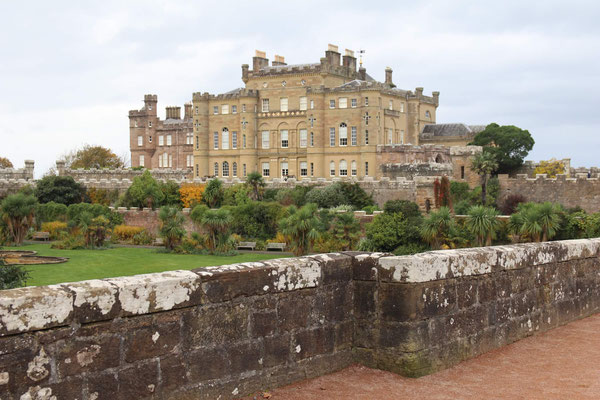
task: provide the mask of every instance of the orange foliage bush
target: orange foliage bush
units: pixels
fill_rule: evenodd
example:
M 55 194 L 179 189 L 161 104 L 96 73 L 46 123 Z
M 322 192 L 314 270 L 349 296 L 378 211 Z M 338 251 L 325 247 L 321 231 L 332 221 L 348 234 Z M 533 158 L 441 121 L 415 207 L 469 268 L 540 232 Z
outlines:
M 186 184 L 182 184 L 179 190 L 181 201 L 184 208 L 191 208 L 200 203 L 205 188 L 205 184 L 197 184 L 190 183 Z
M 49 232 L 50 236 L 50 239 L 54 240 L 58 239 L 60 232 L 68 231 L 67 230 L 67 225 L 65 222 L 57 221 L 51 221 L 53 222 L 48 222 L 42 223 L 41 227 L 41 231 L 45 232 Z
M 143 227 L 123 225 L 117 225 L 113 230 L 113 237 L 116 237 L 118 240 L 125 241 L 133 240 L 134 236 L 139 233 L 145 230 Z

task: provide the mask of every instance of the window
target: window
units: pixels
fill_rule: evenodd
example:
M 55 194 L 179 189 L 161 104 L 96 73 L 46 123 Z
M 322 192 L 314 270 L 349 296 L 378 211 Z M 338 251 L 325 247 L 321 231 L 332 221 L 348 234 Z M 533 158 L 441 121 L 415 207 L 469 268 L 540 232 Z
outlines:
M 287 177 L 288 175 L 288 163 L 286 162 L 282 162 L 281 165 L 281 177 Z
M 368 176 L 369 174 L 369 167 L 368 162 L 365 162 L 365 176 Z
M 351 163 L 351 174 L 352 176 L 356 176 L 357 174 L 357 165 L 355 160 L 354 159 Z
M 160 135 L 162 136 L 159 136 L 159 146 L 164 146 L 164 136 Z
M 431 112 L 427 111 L 425 113 L 425 118 L 430 119 L 431 117 L 430 113 Z
M 219 166 L 217 162 L 215 162 L 214 165 L 214 175 L 215 177 L 218 176 L 219 170 Z
M 356 108 L 357 106 L 357 100 L 358 99 L 355 98 L 351 99 L 351 106 L 352 108 Z
M 231 108 L 232 115 L 233 114 L 237 114 L 237 107 L 236 105 L 232 105 Z
M 310 100 L 310 109 L 314 109 L 315 108 L 314 105 L 314 100 Z
M 193 144 L 193 132 L 188 132 L 186 135 L 186 144 Z
M 335 163 L 336 162 L 332 161 L 330 163 L 330 176 L 335 176 L 336 169 L 335 168 Z
M 136 119 L 134 122 L 134 127 L 138 128 L 136 127 L 138 127 L 138 122 Z
M 288 130 L 281 130 L 281 148 L 288 148 L 289 142 L 288 134 Z
M 307 146 L 307 130 L 305 129 L 300 129 L 299 133 L 300 139 L 299 137 L 300 147 L 302 148 L 306 148 Z
M 222 176 L 225 177 L 229 177 L 229 164 L 226 160 L 222 165 Z
M 233 162 L 232 167 L 232 175 L 233 177 L 237 177 L 237 163 L 235 162 Z
M 367 106 L 369 105 L 369 102 L 368 97 L 365 97 L 364 100 L 364 105 Z
M 302 110 L 307 110 L 307 97 L 303 96 L 299 98 L 299 109 Z
M 300 176 L 304 177 L 307 176 L 307 162 L 300 162 Z
M 262 102 L 262 112 L 269 112 L 269 99 L 263 99 Z
M 148 121 L 148 127 L 152 127 L 152 121 Z
M 464 179 L 465 177 L 465 167 L 463 166 L 461 166 L 461 179 Z M 142 155 L 141 157 L 143 157 Z
M 329 108 L 331 109 L 335 108 L 335 100 L 333 99 L 331 100 L 330 100 L 329 104 Z
M 369 125 L 369 121 L 371 117 L 369 116 L 368 112 L 366 112 L 364 117 L 365 123 L 365 125 Z
M 237 131 L 233 131 L 232 134 L 232 149 L 237 149 Z
M 288 98 L 280 98 L 280 111 L 288 111 Z
M 389 100 L 389 110 L 393 110 L 393 100 Z
M 311 176 L 314 176 L 314 163 L 311 162 L 310 167 L 311 170 L 310 173 Z
M 270 133 L 269 131 L 262 131 L 262 148 L 265 149 L 269 149 Z
M 172 167 L 172 163 L 173 159 L 172 155 L 167 156 L 169 157 L 169 163 L 168 167 L 170 168 Z
M 167 146 L 171 146 L 172 144 L 172 137 L 171 135 L 167 135 L 166 138 Z
M 221 108 L 221 113 L 224 114 L 229 114 L 229 105 L 222 105 Z
M 195 114 L 198 115 L 199 113 L 199 108 L 197 105 L 195 108 Z
M 368 145 L 369 143 L 369 131 L 367 130 L 365 130 L 365 135 L 364 137 L 365 141 L 365 145 Z
M 214 132 L 213 137 L 213 143 L 214 141 L 213 147 L 216 151 L 219 147 L 219 136 L 218 132 Z
M 163 155 L 159 155 L 158 159 L 159 163 L 159 168 L 162 168 L 163 166 Z
M 143 146 L 143 136 L 138 136 L 138 146 Z
M 243 176 L 245 177 L 247 175 L 246 164 L 243 164 Z
M 314 145 L 314 134 L 315 133 L 311 132 L 310 137 L 310 146 L 313 147 Z
M 246 104 L 242 104 L 242 112 L 246 112 Z
M 186 166 L 188 167 L 192 167 L 193 165 L 193 155 L 187 155 L 186 160 L 187 161 Z
M 216 115 L 218 114 L 218 110 L 219 110 L 218 106 L 213 106 L 213 114 Z
M 152 110 L 152 105 L 150 104 L 148 108 L 150 109 L 148 110 Z
M 403 144 L 404 144 L 404 130 L 401 130 L 400 135 L 400 143 Z
M 400 112 L 404 112 L 404 104 L 402 101 L 400 104 Z
M 221 148 L 224 149 L 229 149 L 229 132 L 227 128 L 223 128 L 222 133 L 222 139 Z
M 144 167 L 145 165 L 145 157 L 144 155 L 140 155 L 139 158 L 139 165 L 140 167 Z M 464 171 L 464 166 L 463 169 Z
M 246 136 L 247 135 L 243 134 L 243 144 L 242 142 L 243 148 L 246 148 Z
M 197 178 L 199 175 L 199 166 L 200 165 L 196 164 L 195 169 L 195 174 Z
M 352 128 L 351 126 L 351 144 L 352 146 L 356 146 L 357 144 L 357 127 L 353 126 Z
M 347 108 L 347 98 L 339 98 L 338 102 L 338 106 L 340 109 L 344 109 Z
M 262 165 L 262 173 L 264 177 L 266 177 L 270 176 L 270 166 L 268 162 L 263 162 Z
M 390 127 L 388 130 L 387 144 L 393 144 L 393 131 Z
M 330 145 L 331 147 L 335 146 L 335 128 L 330 128 Z
M 347 126 L 345 123 L 341 123 L 339 129 L 339 145 L 342 146 L 347 146 Z
M 339 166 L 340 170 L 339 171 L 339 175 L 342 176 L 347 176 L 348 174 L 347 167 L 347 163 L 345 160 L 341 160 Z
M 152 135 L 149 135 L 148 139 L 149 143 L 152 143 Z
M 197 151 L 199 148 L 199 136 L 196 136 L 196 140 L 195 147 Z

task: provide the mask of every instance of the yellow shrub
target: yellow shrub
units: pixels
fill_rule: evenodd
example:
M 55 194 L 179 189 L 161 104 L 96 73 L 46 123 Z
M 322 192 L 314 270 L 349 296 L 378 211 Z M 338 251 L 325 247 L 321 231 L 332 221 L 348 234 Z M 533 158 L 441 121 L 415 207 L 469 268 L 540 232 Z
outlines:
M 564 163 L 555 159 L 551 159 L 546 161 L 540 161 L 534 172 L 536 174 L 547 174 L 547 178 L 555 178 L 557 174 L 566 174 Z
M 113 230 L 113 238 L 117 238 L 119 240 L 124 241 L 133 240 L 133 237 L 137 234 L 143 232 L 146 228 L 135 226 L 121 225 L 117 225 Z
M 267 240 L 267 243 L 288 243 L 288 241 L 285 236 L 280 232 L 278 232 L 275 238 Z
M 184 208 L 191 208 L 200 202 L 206 185 L 200 184 L 187 183 L 189 184 L 182 184 L 179 190 L 181 201 Z
M 51 221 L 53 222 L 48 222 L 42 223 L 41 228 L 42 232 L 49 232 L 50 234 L 50 239 L 54 240 L 59 238 L 58 237 L 61 231 L 62 232 L 63 232 L 67 230 L 67 225 L 65 222 L 57 221 Z

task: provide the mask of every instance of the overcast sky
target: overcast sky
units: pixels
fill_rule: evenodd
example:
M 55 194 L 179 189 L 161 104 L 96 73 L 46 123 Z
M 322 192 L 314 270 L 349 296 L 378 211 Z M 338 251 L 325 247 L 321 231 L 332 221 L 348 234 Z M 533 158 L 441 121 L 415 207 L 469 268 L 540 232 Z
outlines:
M 409 1 L 243 1 L 128 1 L 70 2 L 58 1 L 3 2 L 0 30 L 0 156 L 6 156 L 19 168 L 27 158 L 36 160 L 36 177 L 44 173 L 61 154 L 88 143 L 109 147 L 118 154 L 129 154 L 128 110 L 141 108 L 144 93 L 158 94 L 160 115 L 164 119 L 164 107 L 189 102 L 194 91 L 221 93 L 243 85 L 240 65 L 250 62 L 256 48 L 265 51 L 272 61 L 274 53 L 285 56 L 287 63 L 319 62 L 329 42 L 350 49 L 366 49 L 364 64 L 369 74 L 382 81 L 386 65 L 394 69 L 394 81 L 402 90 L 423 86 L 427 95 L 436 90 L 441 92 L 436 122 L 490 123 L 511 124 L 529 130 L 537 143 L 527 159 L 571 158 L 574 166 L 600 166 L 600 50 L 600 3 L 593 1 Z

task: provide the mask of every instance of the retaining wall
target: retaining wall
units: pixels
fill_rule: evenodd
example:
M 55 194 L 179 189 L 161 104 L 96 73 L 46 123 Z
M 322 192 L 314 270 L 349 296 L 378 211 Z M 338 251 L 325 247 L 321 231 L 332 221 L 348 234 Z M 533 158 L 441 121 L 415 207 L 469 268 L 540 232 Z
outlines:
M 334 371 L 355 362 L 412 376 L 427 374 L 511 342 L 597 312 L 600 305 L 600 270 L 599 259 L 600 239 L 431 252 L 413 256 L 394 257 L 378 253 L 343 253 L 243 264 L 3 291 L 0 297 L 0 399 L 228 399 Z

